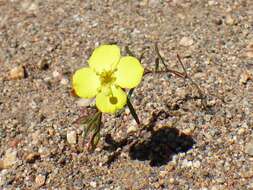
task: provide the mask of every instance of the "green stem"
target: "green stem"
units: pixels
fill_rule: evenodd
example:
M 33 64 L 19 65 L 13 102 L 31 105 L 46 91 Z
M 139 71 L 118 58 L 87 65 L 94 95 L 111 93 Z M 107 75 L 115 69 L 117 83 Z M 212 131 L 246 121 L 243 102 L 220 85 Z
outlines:
M 129 108 L 131 114 L 135 120 L 138 125 L 140 125 L 141 124 L 137 114 L 132 104 L 131 103 L 130 99 L 129 98 L 128 96 L 127 98 L 127 105 Z

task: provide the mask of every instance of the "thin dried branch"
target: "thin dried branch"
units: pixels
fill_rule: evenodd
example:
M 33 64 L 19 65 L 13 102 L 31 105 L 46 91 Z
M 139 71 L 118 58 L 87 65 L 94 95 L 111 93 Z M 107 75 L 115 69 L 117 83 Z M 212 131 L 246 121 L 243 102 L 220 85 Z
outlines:
M 163 65 L 165 69 L 166 70 L 161 72 L 163 72 L 172 73 L 177 76 L 181 78 L 185 78 L 185 77 L 184 73 L 179 72 L 168 68 L 163 58 L 160 53 L 157 42 L 155 45 L 155 50 L 158 56 L 159 60 L 161 60 L 161 62 Z M 155 66 L 158 67 L 160 66 Z M 146 74 L 149 72 L 145 73 Z
M 159 59 L 163 65 L 165 69 L 166 70 L 161 72 L 163 73 L 167 72 L 172 73 L 177 76 L 184 79 L 188 79 L 190 81 L 191 85 L 195 87 L 197 90 L 200 97 L 198 98 L 201 99 L 201 103 L 205 110 L 206 108 L 207 110 L 207 102 L 205 94 L 203 92 L 197 83 L 189 76 L 185 67 L 179 55 L 177 53 L 177 58 L 184 72 L 180 72 L 173 70 L 169 69 L 166 64 L 164 60 L 159 51 L 158 45 L 156 42 L 155 46 L 155 50 L 157 54 Z M 145 74 L 151 73 L 153 71 L 147 70 L 146 70 Z M 157 64 L 160 64 L 156 62 L 156 68 L 158 67 Z M 155 73 L 159 73 L 159 70 L 158 72 Z
M 180 64 L 184 71 L 185 77 L 191 82 L 192 86 L 194 86 L 197 90 L 201 100 L 202 106 L 203 104 L 204 109 L 207 109 L 207 102 L 205 94 L 203 92 L 197 83 L 194 81 L 193 80 L 188 74 L 186 69 L 179 55 L 180 54 L 177 54 L 177 58 Z

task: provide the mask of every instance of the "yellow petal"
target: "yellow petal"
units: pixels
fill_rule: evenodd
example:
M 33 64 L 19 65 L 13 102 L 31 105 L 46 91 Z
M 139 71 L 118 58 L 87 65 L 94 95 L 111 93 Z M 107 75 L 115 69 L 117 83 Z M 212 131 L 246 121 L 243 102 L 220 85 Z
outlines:
M 100 87 L 100 82 L 99 78 L 96 74 L 91 68 L 85 67 L 76 71 L 74 75 L 73 76 L 73 87 L 75 91 L 75 92 L 79 97 L 86 98 L 91 98 L 95 96 L 97 94 Z
M 138 60 L 138 59 L 135 58 L 131 56 L 126 56 L 121 58 L 117 66 L 117 70 L 115 73 L 116 78 L 116 82 L 114 82 L 120 86 L 120 87 L 125 88 L 133 88 L 137 86 L 140 82 L 143 75 L 144 69 Z
M 90 67 L 97 72 L 100 73 L 104 71 L 106 71 L 113 70 L 116 66 L 118 63 L 120 59 L 120 50 L 118 46 L 114 45 L 102 45 L 100 46 L 94 50 L 91 56 L 88 61 Z
M 118 86 L 118 88 L 113 86 L 111 89 L 112 94 L 104 93 L 103 92 L 99 93 L 96 97 L 96 105 L 98 109 L 102 112 L 107 113 L 114 113 L 118 110 L 122 109 L 126 103 L 127 97 L 126 93 L 120 88 Z

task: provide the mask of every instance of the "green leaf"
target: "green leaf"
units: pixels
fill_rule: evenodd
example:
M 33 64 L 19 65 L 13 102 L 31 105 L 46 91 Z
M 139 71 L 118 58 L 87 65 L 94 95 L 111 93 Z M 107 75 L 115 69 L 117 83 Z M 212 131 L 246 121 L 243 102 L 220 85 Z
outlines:
M 100 112 L 96 112 L 96 114 L 95 115 L 88 117 L 90 118 L 86 120 L 85 123 L 82 124 L 83 128 L 83 130 L 84 130 L 82 135 L 84 139 L 86 138 L 91 131 L 96 129 L 98 125 L 100 128 L 101 123 L 102 113 Z
M 94 137 L 93 141 L 92 142 L 92 149 L 95 149 L 97 145 L 100 140 L 101 136 L 99 131 Z
M 91 130 L 92 129 L 92 125 L 83 125 L 83 131 L 82 135 L 85 140 Z

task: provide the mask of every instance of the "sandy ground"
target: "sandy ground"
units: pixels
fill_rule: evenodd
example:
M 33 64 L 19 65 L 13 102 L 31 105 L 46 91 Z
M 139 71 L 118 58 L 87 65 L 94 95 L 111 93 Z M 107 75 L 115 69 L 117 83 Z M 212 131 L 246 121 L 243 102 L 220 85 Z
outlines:
M 249 0 L 107 0 L 100 1 L 75 0 L 0 0 L 0 157 L 0 189 L 6 190 L 21 189 L 117 189 L 145 189 L 240 190 L 253 189 L 253 137 L 252 133 L 253 113 L 253 1 Z M 71 88 L 71 77 L 75 70 L 84 66 L 93 49 L 100 44 L 117 43 L 122 49 L 122 55 L 127 54 L 123 47 L 128 46 L 138 56 L 145 52 L 142 62 L 146 69 L 154 69 L 157 55 L 153 47 L 156 42 L 169 68 L 183 72 L 177 60 L 176 53 L 180 55 L 188 73 L 204 93 L 207 107 L 203 108 L 196 88 L 188 81 L 169 73 L 150 73 L 144 76 L 142 83 L 134 92 L 132 101 L 143 124 L 150 123 L 154 127 L 151 132 L 147 130 L 139 137 L 128 135 L 138 129 L 128 110 L 116 117 L 109 115 L 103 115 L 102 138 L 94 153 L 88 153 L 84 147 L 84 142 L 81 135 L 83 129 L 73 123 L 81 113 L 81 102 L 70 94 Z

